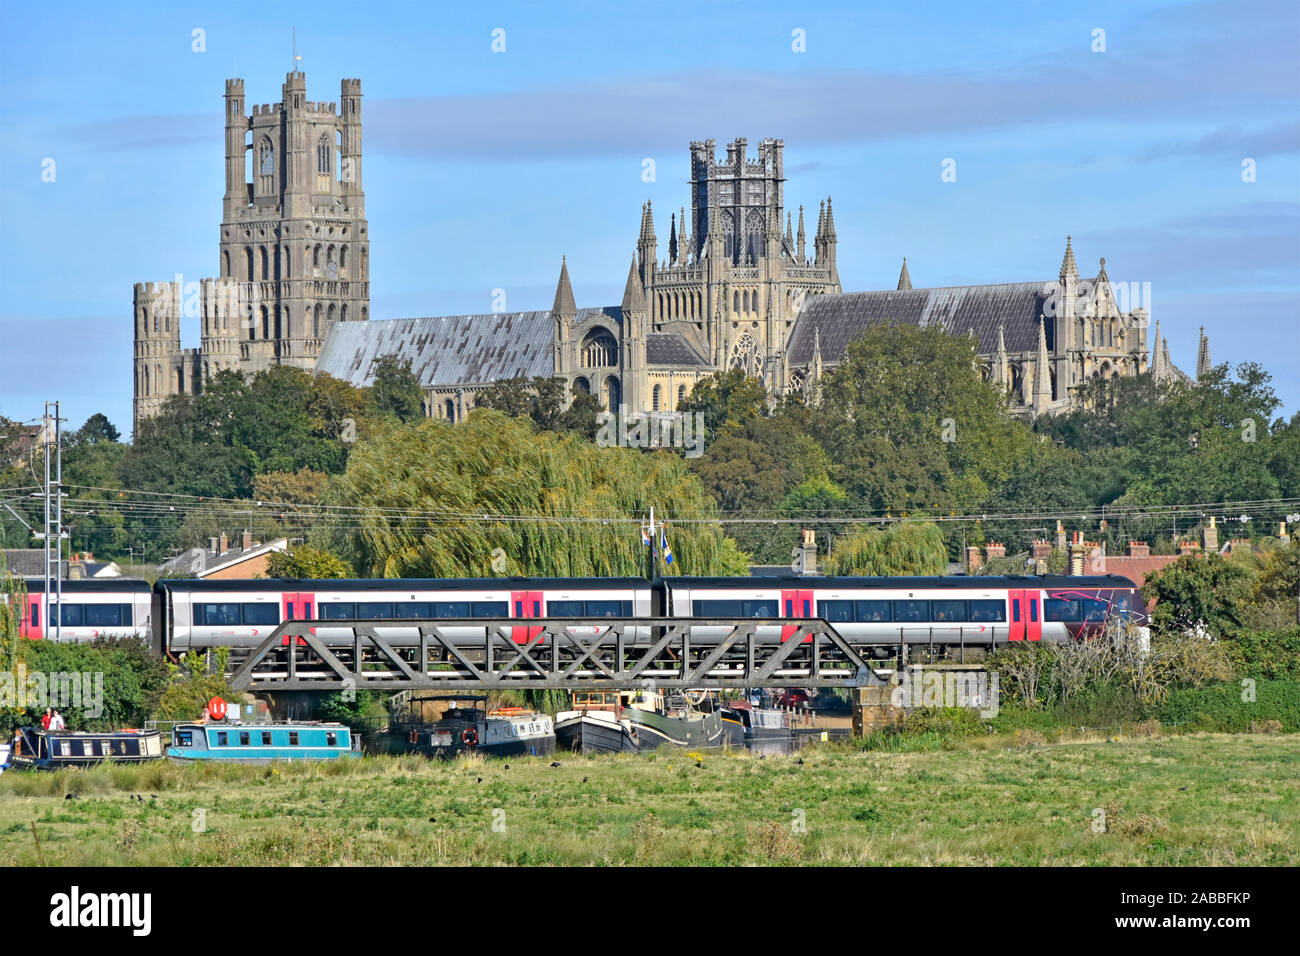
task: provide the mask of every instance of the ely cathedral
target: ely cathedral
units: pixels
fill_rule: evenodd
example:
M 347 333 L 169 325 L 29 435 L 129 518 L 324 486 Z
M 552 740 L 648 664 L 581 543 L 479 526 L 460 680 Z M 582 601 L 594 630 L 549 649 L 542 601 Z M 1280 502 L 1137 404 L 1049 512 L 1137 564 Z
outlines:
M 849 342 L 874 322 L 912 322 L 975 337 L 983 374 L 1006 389 L 1014 412 L 1030 415 L 1065 411 L 1088 379 L 1153 372 L 1159 377 L 1180 376 L 1157 329 L 1149 351 L 1147 310 L 1120 310 L 1102 259 L 1095 275 L 1081 275 L 1069 238 L 1056 276 L 1042 281 L 915 289 L 905 260 L 895 290 L 843 293 L 838 269 L 835 218 L 830 196 L 808 211 L 786 207 L 782 140 L 762 139 L 752 159 L 745 139 L 736 139 L 719 158 L 714 140 L 690 144 L 690 204 L 670 213 L 667 224 L 645 203 L 621 301 L 616 305 L 578 307 L 564 259 L 550 310 L 374 320 L 369 319 L 369 243 L 361 175 L 361 81 L 344 79 L 338 103 L 307 102 L 304 73 L 288 73 L 280 102 L 246 109 L 242 79 L 226 81 L 226 183 L 219 249 L 220 276 L 195 283 L 142 283 L 135 286 L 135 424 L 174 394 L 199 392 L 206 378 L 222 368 L 253 373 L 278 363 L 319 370 L 359 386 L 368 384 L 374 359 L 390 354 L 409 361 L 425 392 L 425 414 L 458 422 L 474 405 L 477 394 L 498 379 L 555 375 L 612 409 L 673 412 L 699 379 L 720 370 L 741 369 L 763 381 L 773 399 L 794 393 L 814 400 L 820 378 L 842 360 Z M 198 317 L 202 343 L 198 350 L 180 348 L 181 318 Z M 1202 336 L 1198 373 L 1209 367 L 1208 344 Z

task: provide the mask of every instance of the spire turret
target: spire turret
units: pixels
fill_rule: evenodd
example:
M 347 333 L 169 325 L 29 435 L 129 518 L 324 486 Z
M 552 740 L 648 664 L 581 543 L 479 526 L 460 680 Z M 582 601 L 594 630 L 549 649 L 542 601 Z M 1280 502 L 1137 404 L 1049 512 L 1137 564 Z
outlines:
M 897 290 L 902 290 L 911 291 L 913 287 L 908 268 L 906 256 L 904 257 L 901 271 L 897 286 Z
M 576 317 L 577 309 L 567 268 L 567 258 L 562 256 L 562 266 L 559 278 L 552 313 L 556 316 L 563 316 Z
M 1067 244 L 1062 263 L 1060 273 L 1060 277 L 1063 281 L 1069 276 L 1077 279 L 1078 275 L 1078 270 L 1071 242 L 1071 237 L 1067 235 Z
M 622 303 L 622 313 L 625 318 L 634 312 L 644 312 L 647 306 L 643 287 L 637 267 L 637 258 L 634 251 L 631 262 Z
M 1208 338 L 1202 325 L 1199 336 L 1196 377 L 1197 381 L 1203 380 L 1210 372 L 1212 368 Z
M 1033 401 L 1035 414 L 1039 414 L 1045 411 L 1052 399 L 1049 363 L 1044 317 L 1040 315 L 1040 322 L 1035 370 L 1035 381 Z

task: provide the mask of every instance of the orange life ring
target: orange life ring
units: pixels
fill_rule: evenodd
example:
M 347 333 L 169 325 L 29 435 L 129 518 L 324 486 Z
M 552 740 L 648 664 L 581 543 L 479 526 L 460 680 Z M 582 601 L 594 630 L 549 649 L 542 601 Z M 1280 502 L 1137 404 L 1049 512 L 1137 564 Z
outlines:
M 462 733 L 461 738 L 463 743 L 469 747 L 475 747 L 478 743 L 478 736 L 476 728 L 467 728 Z

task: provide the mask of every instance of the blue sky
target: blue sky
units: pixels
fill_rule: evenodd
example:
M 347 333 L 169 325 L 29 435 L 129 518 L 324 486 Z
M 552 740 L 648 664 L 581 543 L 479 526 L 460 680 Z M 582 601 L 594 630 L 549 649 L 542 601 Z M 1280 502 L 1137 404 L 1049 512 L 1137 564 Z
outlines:
M 0 307 L 0 414 L 27 420 L 57 397 L 74 427 L 99 410 L 130 432 L 132 283 L 215 275 L 223 190 L 223 79 L 241 75 L 249 104 L 279 101 L 294 28 L 311 99 L 337 100 L 340 77 L 361 77 L 364 96 L 364 183 L 371 237 L 371 314 L 376 318 L 491 310 L 492 289 L 505 288 L 508 310 L 550 307 L 561 254 L 567 255 L 579 306 L 618 303 L 644 200 L 654 200 L 662 249 L 670 212 L 687 203 L 687 146 L 691 139 L 784 138 L 788 208 L 810 207 L 810 233 L 819 197 L 834 196 L 841 278 L 846 291 L 893 287 L 905 254 L 915 286 L 1054 279 L 1068 232 L 1085 275 L 1105 256 L 1111 281 L 1151 283 L 1151 310 L 1181 367 L 1194 370 L 1198 326 L 1206 326 L 1215 362 L 1262 361 L 1290 415 L 1300 402 L 1300 3 L 1056 3 L 674 3 L 643 0 L 635 4 L 252 3 L 9 4 L 0 15 L 1 54 L 0 253 L 6 294 Z M 956 159 L 957 182 L 940 181 L 946 158 Z M 656 182 L 641 180 L 645 158 L 656 160 Z M 495 28 L 505 29 L 505 53 L 490 49 Z M 55 160 L 55 182 L 42 182 L 44 160 Z M 806 53 L 791 50 L 795 29 L 806 35 Z M 1246 158 L 1255 160 L 1256 181 L 1241 180 Z M 206 52 L 193 52 L 193 30 L 203 29 Z M 1105 52 L 1094 52 L 1096 29 L 1105 30 Z M 198 345 L 197 319 L 183 344 Z

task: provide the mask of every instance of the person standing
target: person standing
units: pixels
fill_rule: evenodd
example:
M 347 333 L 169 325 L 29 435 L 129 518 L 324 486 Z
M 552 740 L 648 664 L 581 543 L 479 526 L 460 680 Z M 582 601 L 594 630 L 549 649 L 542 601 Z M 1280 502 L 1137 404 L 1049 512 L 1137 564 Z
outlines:
M 52 719 L 52 712 L 50 708 L 47 708 L 41 719 L 41 725 L 43 730 L 50 730 Z
M 61 731 L 66 729 L 64 718 L 56 708 L 50 721 L 49 730 Z

